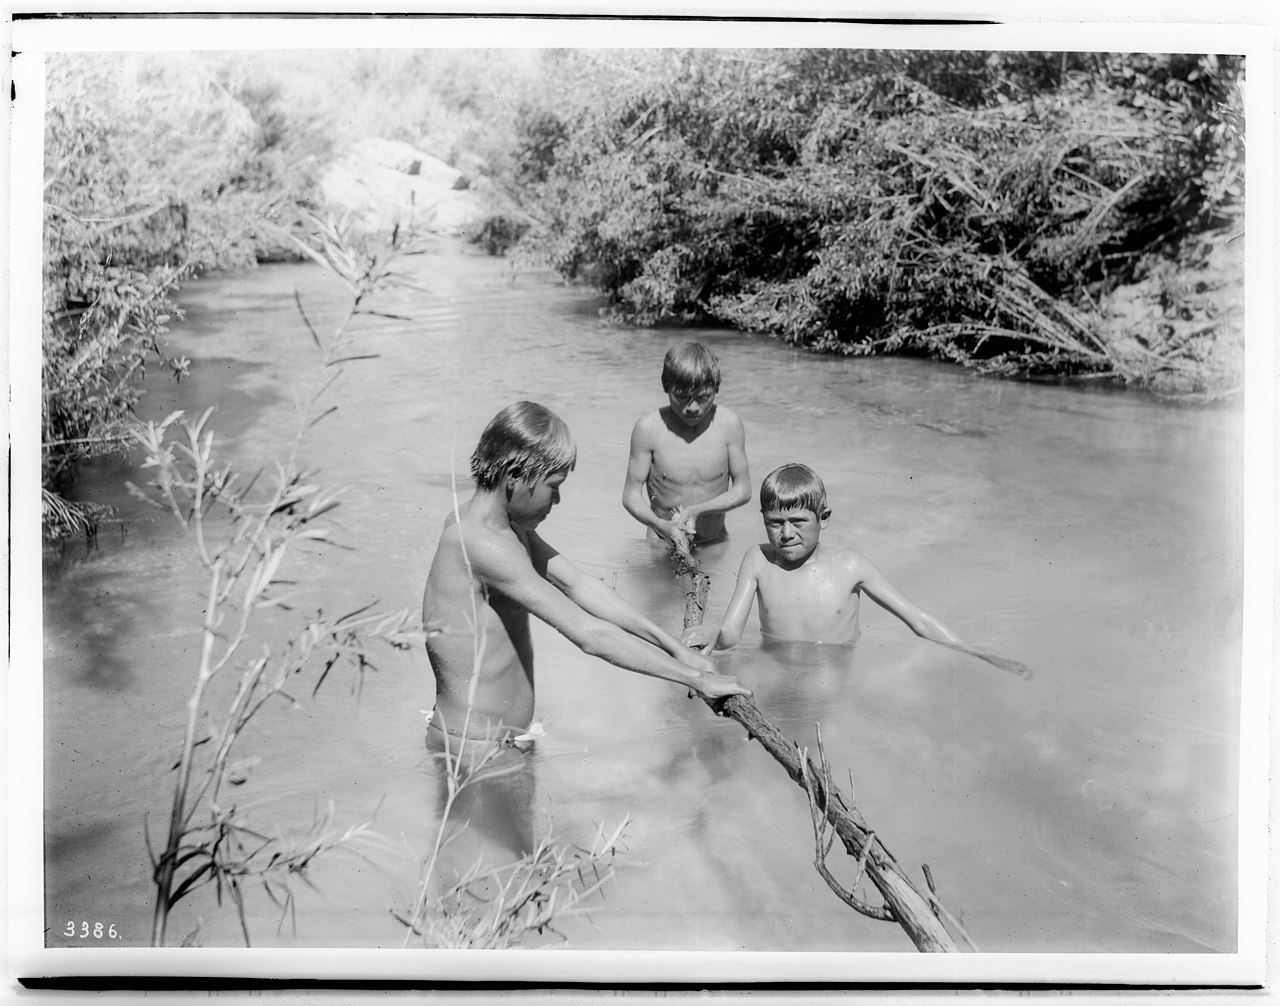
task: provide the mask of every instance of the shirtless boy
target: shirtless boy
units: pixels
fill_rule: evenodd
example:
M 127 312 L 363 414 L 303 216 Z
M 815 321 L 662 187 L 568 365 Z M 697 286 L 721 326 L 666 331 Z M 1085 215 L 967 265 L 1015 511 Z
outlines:
M 715 401 L 721 383 L 717 356 L 699 343 L 690 342 L 670 348 L 663 361 L 662 388 L 668 394 L 669 404 L 641 417 L 633 428 L 623 500 L 624 508 L 655 535 L 671 542 L 677 530 L 688 532 L 695 543 L 711 542 L 724 536 L 724 513 L 748 502 L 751 493 L 743 424 L 737 415 Z
M 709 658 L 685 647 L 596 578 L 586 575 L 542 539 L 536 529 L 559 500 L 559 491 L 576 461 L 576 449 L 564 422 L 550 410 L 531 402 L 517 402 L 498 413 L 484 430 L 470 462 L 477 491 L 446 520 L 427 579 L 422 605 L 428 654 L 436 682 L 436 704 L 429 728 L 430 733 L 509 740 L 527 730 L 534 712 L 534 666 L 529 614 L 544 620 L 587 653 L 629 670 L 674 681 L 709 697 L 751 693 L 732 677 L 718 674 Z
M 772 471 L 761 484 L 760 497 L 767 542 L 748 549 L 741 563 L 737 584 L 720 625 L 706 624 L 687 628 L 681 641 L 707 652 L 737 645 L 754 601 L 758 603 L 761 630 L 767 639 L 852 644 L 859 636 L 859 600 L 863 593 L 903 621 L 916 635 L 972 655 L 1024 677 L 1031 676 L 1026 666 L 967 644 L 939 620 L 903 596 L 867 558 L 853 549 L 832 551 L 822 548 L 819 537 L 831 518 L 824 484 L 812 468 L 792 463 Z

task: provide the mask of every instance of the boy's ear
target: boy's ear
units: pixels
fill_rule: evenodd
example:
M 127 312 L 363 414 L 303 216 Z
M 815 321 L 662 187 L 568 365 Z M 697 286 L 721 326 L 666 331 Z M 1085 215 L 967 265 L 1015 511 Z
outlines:
M 824 508 L 820 516 L 820 528 L 825 528 L 830 520 L 831 514 L 831 509 L 829 507 Z

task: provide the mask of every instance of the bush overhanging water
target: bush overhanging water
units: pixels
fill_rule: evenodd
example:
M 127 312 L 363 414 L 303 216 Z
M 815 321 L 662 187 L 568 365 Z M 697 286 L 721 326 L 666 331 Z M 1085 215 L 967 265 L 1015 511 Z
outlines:
M 902 352 L 946 358 L 992 374 L 1101 376 L 1169 392 L 1227 395 L 1236 390 L 1242 360 L 1240 236 L 1243 228 L 1242 60 L 1229 56 L 1080 53 L 903 52 L 854 50 L 666 51 L 559 55 L 560 104 L 531 111 L 524 120 L 524 183 L 538 200 L 542 246 L 564 276 L 594 283 L 611 295 L 613 318 L 630 323 L 708 322 L 764 332 L 801 347 L 844 354 Z

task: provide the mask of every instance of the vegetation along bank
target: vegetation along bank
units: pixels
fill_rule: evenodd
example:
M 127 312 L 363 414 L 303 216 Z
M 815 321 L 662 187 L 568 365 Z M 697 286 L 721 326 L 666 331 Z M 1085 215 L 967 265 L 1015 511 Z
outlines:
M 467 236 L 491 252 L 542 263 L 608 294 L 610 319 L 625 324 L 728 324 L 823 353 L 905 353 L 944 359 L 1000 376 L 1113 381 L 1192 401 L 1229 398 L 1239 393 L 1243 363 L 1243 59 L 1224 55 L 845 50 L 666 50 L 418 51 L 287 54 L 259 62 L 243 54 L 60 56 L 49 61 L 44 204 L 43 488 L 46 535 L 90 532 L 105 514 L 74 498 L 75 473 L 84 460 L 127 446 L 145 368 L 162 366 L 179 379 L 190 364 L 167 353 L 164 338 L 182 281 L 204 272 L 293 256 L 310 215 L 344 210 L 324 195 L 324 171 L 370 136 L 410 147 L 454 169 L 452 186 L 470 186 L 488 209 L 463 225 Z M 413 222 L 431 228 L 430 207 L 416 205 Z

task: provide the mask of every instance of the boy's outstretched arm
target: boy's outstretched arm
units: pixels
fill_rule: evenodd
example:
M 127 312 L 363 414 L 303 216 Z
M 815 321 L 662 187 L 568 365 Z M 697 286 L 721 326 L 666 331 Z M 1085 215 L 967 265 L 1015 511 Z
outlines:
M 912 602 L 893 586 L 879 569 L 863 556 L 856 559 L 860 576 L 859 587 L 872 599 L 904 622 L 918 636 L 981 659 L 995 666 L 1025 678 L 1031 678 L 1031 670 L 1020 663 L 966 643 L 937 618 Z
M 582 571 L 579 567 L 548 544 L 535 533 L 529 535 L 531 559 L 536 570 L 553 585 L 586 612 L 652 643 L 678 659 L 683 659 L 689 649 L 601 580 Z
M 859 586 L 871 599 L 904 622 L 917 636 L 947 645 L 963 644 L 962 640 L 941 621 L 911 601 L 891 584 L 881 571 L 865 557 L 858 556 L 856 560 L 858 566 Z
M 631 671 L 679 683 L 711 698 L 734 694 L 750 694 L 750 690 L 742 686 L 733 677 L 717 673 L 714 663 L 701 654 L 685 649 L 673 655 L 623 627 L 588 612 L 547 579 L 545 570 L 556 553 L 534 533 L 529 533 L 530 552 L 492 536 L 469 544 L 469 557 L 476 577 L 564 635 L 584 652 Z M 576 570 L 566 559 L 556 569 L 565 576 L 565 563 Z
M 760 546 L 752 546 L 745 555 L 740 566 L 736 587 L 719 625 L 705 623 L 685 629 L 680 641 L 686 646 L 696 647 L 706 654 L 713 649 L 728 650 L 739 642 L 756 596 L 757 589 L 756 570 L 760 554 Z

